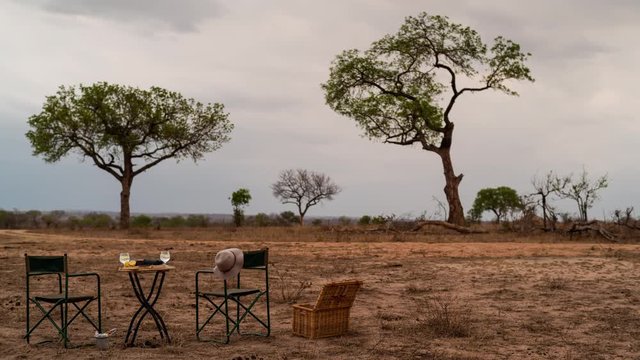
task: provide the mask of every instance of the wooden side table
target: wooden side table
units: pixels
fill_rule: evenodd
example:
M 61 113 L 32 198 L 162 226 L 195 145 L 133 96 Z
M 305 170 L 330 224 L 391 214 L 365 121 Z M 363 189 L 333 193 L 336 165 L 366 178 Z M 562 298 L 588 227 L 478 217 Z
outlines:
M 160 295 L 166 272 L 176 269 L 175 267 L 165 264 L 161 265 L 140 266 L 126 267 L 119 267 L 118 272 L 127 272 L 134 292 L 140 304 L 140 306 L 134 314 L 131 320 L 125 339 L 126 346 L 134 346 L 135 340 L 140 326 L 146 315 L 150 314 L 154 321 L 162 339 L 168 343 L 172 342 L 171 341 L 165 322 L 160 315 L 154 308 L 155 305 Z M 146 295 L 139 278 L 140 273 L 154 273 L 154 278 L 150 289 Z

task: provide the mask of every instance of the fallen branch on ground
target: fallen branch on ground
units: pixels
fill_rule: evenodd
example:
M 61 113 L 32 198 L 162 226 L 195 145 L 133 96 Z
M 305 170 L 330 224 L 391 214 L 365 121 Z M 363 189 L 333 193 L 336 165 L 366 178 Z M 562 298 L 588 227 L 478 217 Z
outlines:
M 471 234 L 489 233 L 484 230 L 479 230 L 453 224 L 443 221 L 429 220 L 425 220 L 417 223 L 415 227 L 410 231 L 417 231 L 421 229 L 427 225 L 434 225 L 444 227 L 448 229 L 456 231 L 460 233 Z
M 610 232 L 603 228 L 602 224 L 598 220 L 594 220 L 584 223 L 576 223 L 572 224 L 571 228 L 567 231 L 570 235 L 571 238 L 574 233 L 579 233 L 591 231 L 596 233 L 608 240 L 613 242 L 617 242 L 616 236 Z

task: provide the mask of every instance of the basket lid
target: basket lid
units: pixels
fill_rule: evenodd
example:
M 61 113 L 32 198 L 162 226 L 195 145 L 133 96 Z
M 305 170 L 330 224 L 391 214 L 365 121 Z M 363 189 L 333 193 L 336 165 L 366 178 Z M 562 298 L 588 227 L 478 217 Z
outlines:
M 361 286 L 363 282 L 354 280 L 352 281 L 336 282 L 325 284 L 316 302 L 315 307 L 318 310 L 323 309 L 340 308 L 351 307 L 355 299 L 357 291 Z

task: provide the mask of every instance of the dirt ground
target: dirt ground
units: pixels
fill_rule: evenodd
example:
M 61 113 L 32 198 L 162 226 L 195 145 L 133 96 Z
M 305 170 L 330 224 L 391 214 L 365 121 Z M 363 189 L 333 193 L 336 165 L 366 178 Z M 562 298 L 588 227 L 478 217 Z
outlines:
M 524 237 L 508 234 L 461 235 L 432 233 L 410 234 L 384 234 L 330 230 L 310 228 L 267 228 L 187 230 L 176 231 L 32 232 L 16 230 L 0 230 L 0 357 L 14 359 L 74 358 L 83 359 L 104 358 L 323 359 L 640 359 L 640 246 L 634 243 L 612 244 L 592 239 L 573 239 L 545 234 Z M 197 341 L 195 337 L 194 276 L 196 270 L 210 268 L 216 252 L 224 248 L 256 249 L 267 246 L 270 252 L 272 333 L 270 337 L 233 336 L 229 345 Z M 109 350 L 101 351 L 94 346 L 93 331 L 86 322 L 77 320 L 70 331 L 73 348 L 65 350 L 56 339 L 52 325 L 44 323 L 34 332 L 30 346 L 23 339 L 25 328 L 24 252 L 35 255 L 68 253 L 71 271 L 96 271 L 102 276 L 103 330 L 117 329 Z M 149 316 L 145 321 L 135 347 L 124 347 L 124 335 L 137 304 L 126 274 L 117 272 L 119 252 L 128 251 L 134 259 L 156 259 L 161 249 L 169 249 L 175 270 L 169 273 L 156 307 L 167 324 L 173 343 L 163 344 Z M 364 282 L 351 311 L 350 331 L 344 336 L 314 340 L 293 336 L 291 302 L 312 303 L 325 282 L 358 278 Z M 88 283 L 78 282 L 76 289 L 88 292 L 91 288 Z M 214 324 L 207 334 L 222 330 L 222 324 Z

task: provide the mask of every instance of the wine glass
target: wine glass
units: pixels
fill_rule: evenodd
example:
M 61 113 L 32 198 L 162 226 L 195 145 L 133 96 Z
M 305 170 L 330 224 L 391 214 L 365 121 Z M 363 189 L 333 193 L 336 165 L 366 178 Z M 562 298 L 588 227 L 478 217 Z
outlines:
M 130 259 L 129 253 L 125 252 L 124 253 L 120 253 L 119 260 L 122 264 L 124 266 Z
M 170 252 L 165 250 L 160 252 L 160 259 L 165 265 L 170 259 Z

